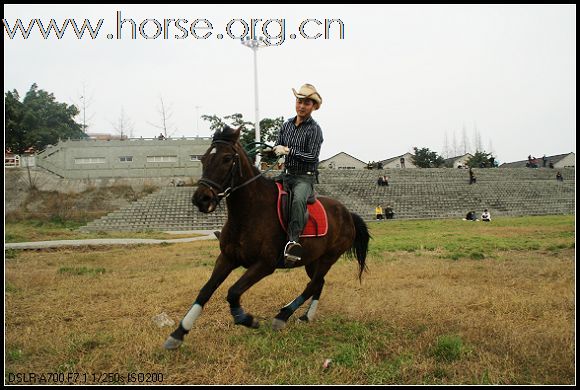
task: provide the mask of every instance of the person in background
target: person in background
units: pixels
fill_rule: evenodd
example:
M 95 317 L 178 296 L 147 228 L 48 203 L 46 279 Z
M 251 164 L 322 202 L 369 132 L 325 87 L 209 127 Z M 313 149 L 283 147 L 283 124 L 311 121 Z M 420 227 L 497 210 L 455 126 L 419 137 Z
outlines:
M 473 184 L 476 183 L 476 178 L 472 170 L 472 168 L 469 168 L 469 184 Z
M 376 219 L 378 221 L 383 219 L 383 212 L 382 208 L 380 204 L 378 204 L 375 209 Z
M 386 219 L 393 219 L 394 217 L 394 213 L 393 209 L 391 205 L 387 205 L 385 209 L 385 215 Z
M 488 213 L 488 209 L 484 209 L 484 210 L 481 216 L 481 220 L 486 222 L 490 222 L 491 221 L 491 217 L 489 211 Z
M 464 220 L 469 221 L 477 221 L 477 219 L 476 215 L 474 211 L 469 211 L 464 219 Z

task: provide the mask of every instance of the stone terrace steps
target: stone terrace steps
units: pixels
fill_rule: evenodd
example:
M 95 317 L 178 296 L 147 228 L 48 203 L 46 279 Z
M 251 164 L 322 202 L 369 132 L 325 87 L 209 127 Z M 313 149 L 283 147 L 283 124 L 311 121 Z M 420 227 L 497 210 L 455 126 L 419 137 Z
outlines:
M 564 178 L 564 182 L 555 181 L 556 169 L 534 169 L 526 168 L 504 169 L 473 169 L 478 183 L 469 186 L 469 174 L 467 169 L 440 169 L 400 169 L 345 171 L 324 171 L 323 179 L 317 189 L 321 194 L 334 197 L 367 220 L 374 219 L 374 211 L 377 204 L 384 206 L 391 203 L 398 219 L 426 218 L 462 218 L 470 209 L 480 213 L 484 208 L 488 208 L 492 214 L 492 218 L 499 215 L 527 215 L 570 214 L 575 212 L 575 170 L 568 168 L 560 170 Z M 389 186 L 381 187 L 377 185 L 378 176 L 389 176 Z
M 559 169 L 565 179 L 562 183 L 555 180 L 556 169 L 505 168 L 497 169 L 473 169 L 478 183 L 469 186 L 468 169 L 437 169 L 336 170 L 322 170 L 319 183 L 315 187 L 319 195 L 332 197 L 342 202 L 351 210 L 367 220 L 373 220 L 375 207 L 380 203 L 384 207 L 388 204 L 392 205 L 397 219 L 440 218 L 463 218 L 470 209 L 479 214 L 486 208 L 490 210 L 492 217 L 500 216 L 575 214 L 575 170 L 571 168 Z M 196 187 L 165 187 L 157 192 L 132 204 L 126 208 L 112 213 L 80 229 L 86 231 L 113 230 L 196 230 L 219 229 L 225 224 L 227 217 L 226 202 L 222 202 L 217 211 L 210 214 L 200 213 L 190 202 Z M 377 181 L 379 175 L 389 175 L 389 187 L 378 187 Z
M 214 213 L 208 214 L 201 213 L 193 206 L 191 199 L 196 187 L 165 187 L 123 209 L 111 213 L 79 229 L 83 231 L 132 231 L 155 230 L 169 231 L 192 230 L 202 230 L 220 228 L 225 223 L 227 216 L 225 202 Z

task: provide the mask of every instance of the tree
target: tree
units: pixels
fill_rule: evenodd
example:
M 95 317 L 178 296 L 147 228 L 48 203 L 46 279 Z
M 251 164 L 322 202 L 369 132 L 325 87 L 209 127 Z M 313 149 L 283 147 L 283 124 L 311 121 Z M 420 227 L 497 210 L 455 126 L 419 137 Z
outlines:
M 210 130 L 214 131 L 223 129 L 227 122 L 236 128 L 241 127 L 241 131 L 240 142 L 244 148 L 251 149 L 256 145 L 252 145 L 255 141 L 255 128 L 254 123 L 244 120 L 242 114 L 238 113 L 226 116 L 222 119 L 216 115 L 202 115 L 202 119 L 210 122 Z M 260 138 L 261 142 L 272 143 L 276 141 L 278 131 L 281 127 L 284 121 L 283 117 L 278 117 L 274 119 L 265 118 L 260 121 Z M 262 160 L 268 163 L 272 163 L 276 161 L 277 157 L 264 155 Z
M 479 168 L 490 168 L 497 167 L 497 162 L 495 157 L 491 153 L 487 153 L 484 151 L 478 151 L 466 162 L 469 167 L 474 168 L 472 167 Z
M 20 100 L 19 93 L 15 90 L 12 92 L 6 92 L 5 97 L 5 121 L 6 143 L 6 147 L 14 153 L 20 154 L 25 151 L 28 147 L 23 136 L 22 124 L 22 120 L 24 109 L 23 104 Z
M 19 95 L 16 90 L 5 93 L 5 111 L 6 145 L 13 153 L 21 154 L 30 148 L 37 150 L 44 150 L 48 144 L 57 144 L 59 139 L 74 138 L 82 138 L 86 137 L 80 125 L 73 119 L 79 112 L 77 107 L 56 101 L 54 95 L 38 88 L 37 84 L 33 84 L 21 103 L 19 99 Z
M 443 166 L 445 160 L 435 152 L 431 151 L 427 148 L 423 148 L 419 149 L 417 147 L 413 147 L 415 154 L 412 158 L 413 164 L 421 168 L 434 168 Z
M 200 117 L 204 120 L 210 122 L 210 130 L 214 131 L 221 130 L 226 125 L 221 118 L 216 115 L 205 115 L 205 114 Z

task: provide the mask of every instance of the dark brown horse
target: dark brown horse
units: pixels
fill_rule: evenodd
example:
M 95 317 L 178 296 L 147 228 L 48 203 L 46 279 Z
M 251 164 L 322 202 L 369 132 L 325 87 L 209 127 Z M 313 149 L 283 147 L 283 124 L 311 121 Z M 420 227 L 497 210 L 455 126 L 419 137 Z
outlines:
M 185 334 L 189 333 L 195 321 L 214 292 L 233 270 L 241 266 L 248 269 L 228 291 L 227 298 L 235 324 L 256 328 L 260 325 L 251 314 L 245 313 L 240 304 L 241 295 L 264 277 L 273 273 L 279 266 L 280 255 L 287 240 L 286 232 L 281 228 L 277 215 L 277 187 L 274 180 L 263 177 L 259 170 L 251 164 L 239 141 L 240 131 L 227 127 L 215 133 L 210 147 L 202 158 L 203 174 L 192 200 L 201 212 L 209 213 L 215 210 L 221 199 L 227 198 L 228 219 L 219 237 L 221 252 L 216 261 L 211 277 L 202 288 L 194 303 L 181 321 L 177 329 L 169 336 L 164 345 L 166 349 L 176 349 L 181 345 Z M 344 252 L 356 256 L 359 266 L 359 280 L 366 267 L 365 262 L 370 236 L 365 222 L 357 215 L 348 211 L 344 205 L 330 198 L 320 197 L 328 216 L 328 232 L 324 237 L 301 238 L 305 255 L 295 266 L 304 266 L 310 279 L 304 291 L 291 303 L 283 307 L 273 320 L 273 329 L 282 329 L 291 315 L 306 301 L 313 298 L 307 311 L 300 319 L 306 321 L 313 319 L 323 287 L 325 275 Z

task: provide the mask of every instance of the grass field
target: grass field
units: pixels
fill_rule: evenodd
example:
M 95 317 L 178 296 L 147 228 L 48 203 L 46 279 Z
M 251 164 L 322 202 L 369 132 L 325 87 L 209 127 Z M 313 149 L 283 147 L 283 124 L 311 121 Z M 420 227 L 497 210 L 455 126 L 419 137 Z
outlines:
M 573 216 L 496 218 L 491 224 L 449 220 L 427 221 L 386 221 L 369 224 L 373 236 L 367 261 L 369 270 L 358 283 L 356 262 L 342 258 L 328 274 L 316 318 L 309 324 L 293 322 L 307 307 L 301 308 L 282 332 L 274 332 L 270 327 L 271 318 L 302 291 L 308 279 L 303 269 L 279 270 L 250 289 L 242 298 L 243 307 L 261 320 L 262 326 L 257 330 L 234 326 L 226 299 L 227 290 L 244 270 L 236 270 L 216 292 L 178 351 L 165 351 L 161 346 L 173 327 L 157 328 L 151 317 L 164 312 L 176 322 L 182 318 L 210 274 L 219 249 L 216 241 L 164 245 L 40 251 L 11 251 L 5 262 L 5 383 L 43 378 L 61 383 L 125 383 L 204 384 L 575 384 L 575 220 Z M 332 359 L 328 368 L 323 367 L 324 360 Z

